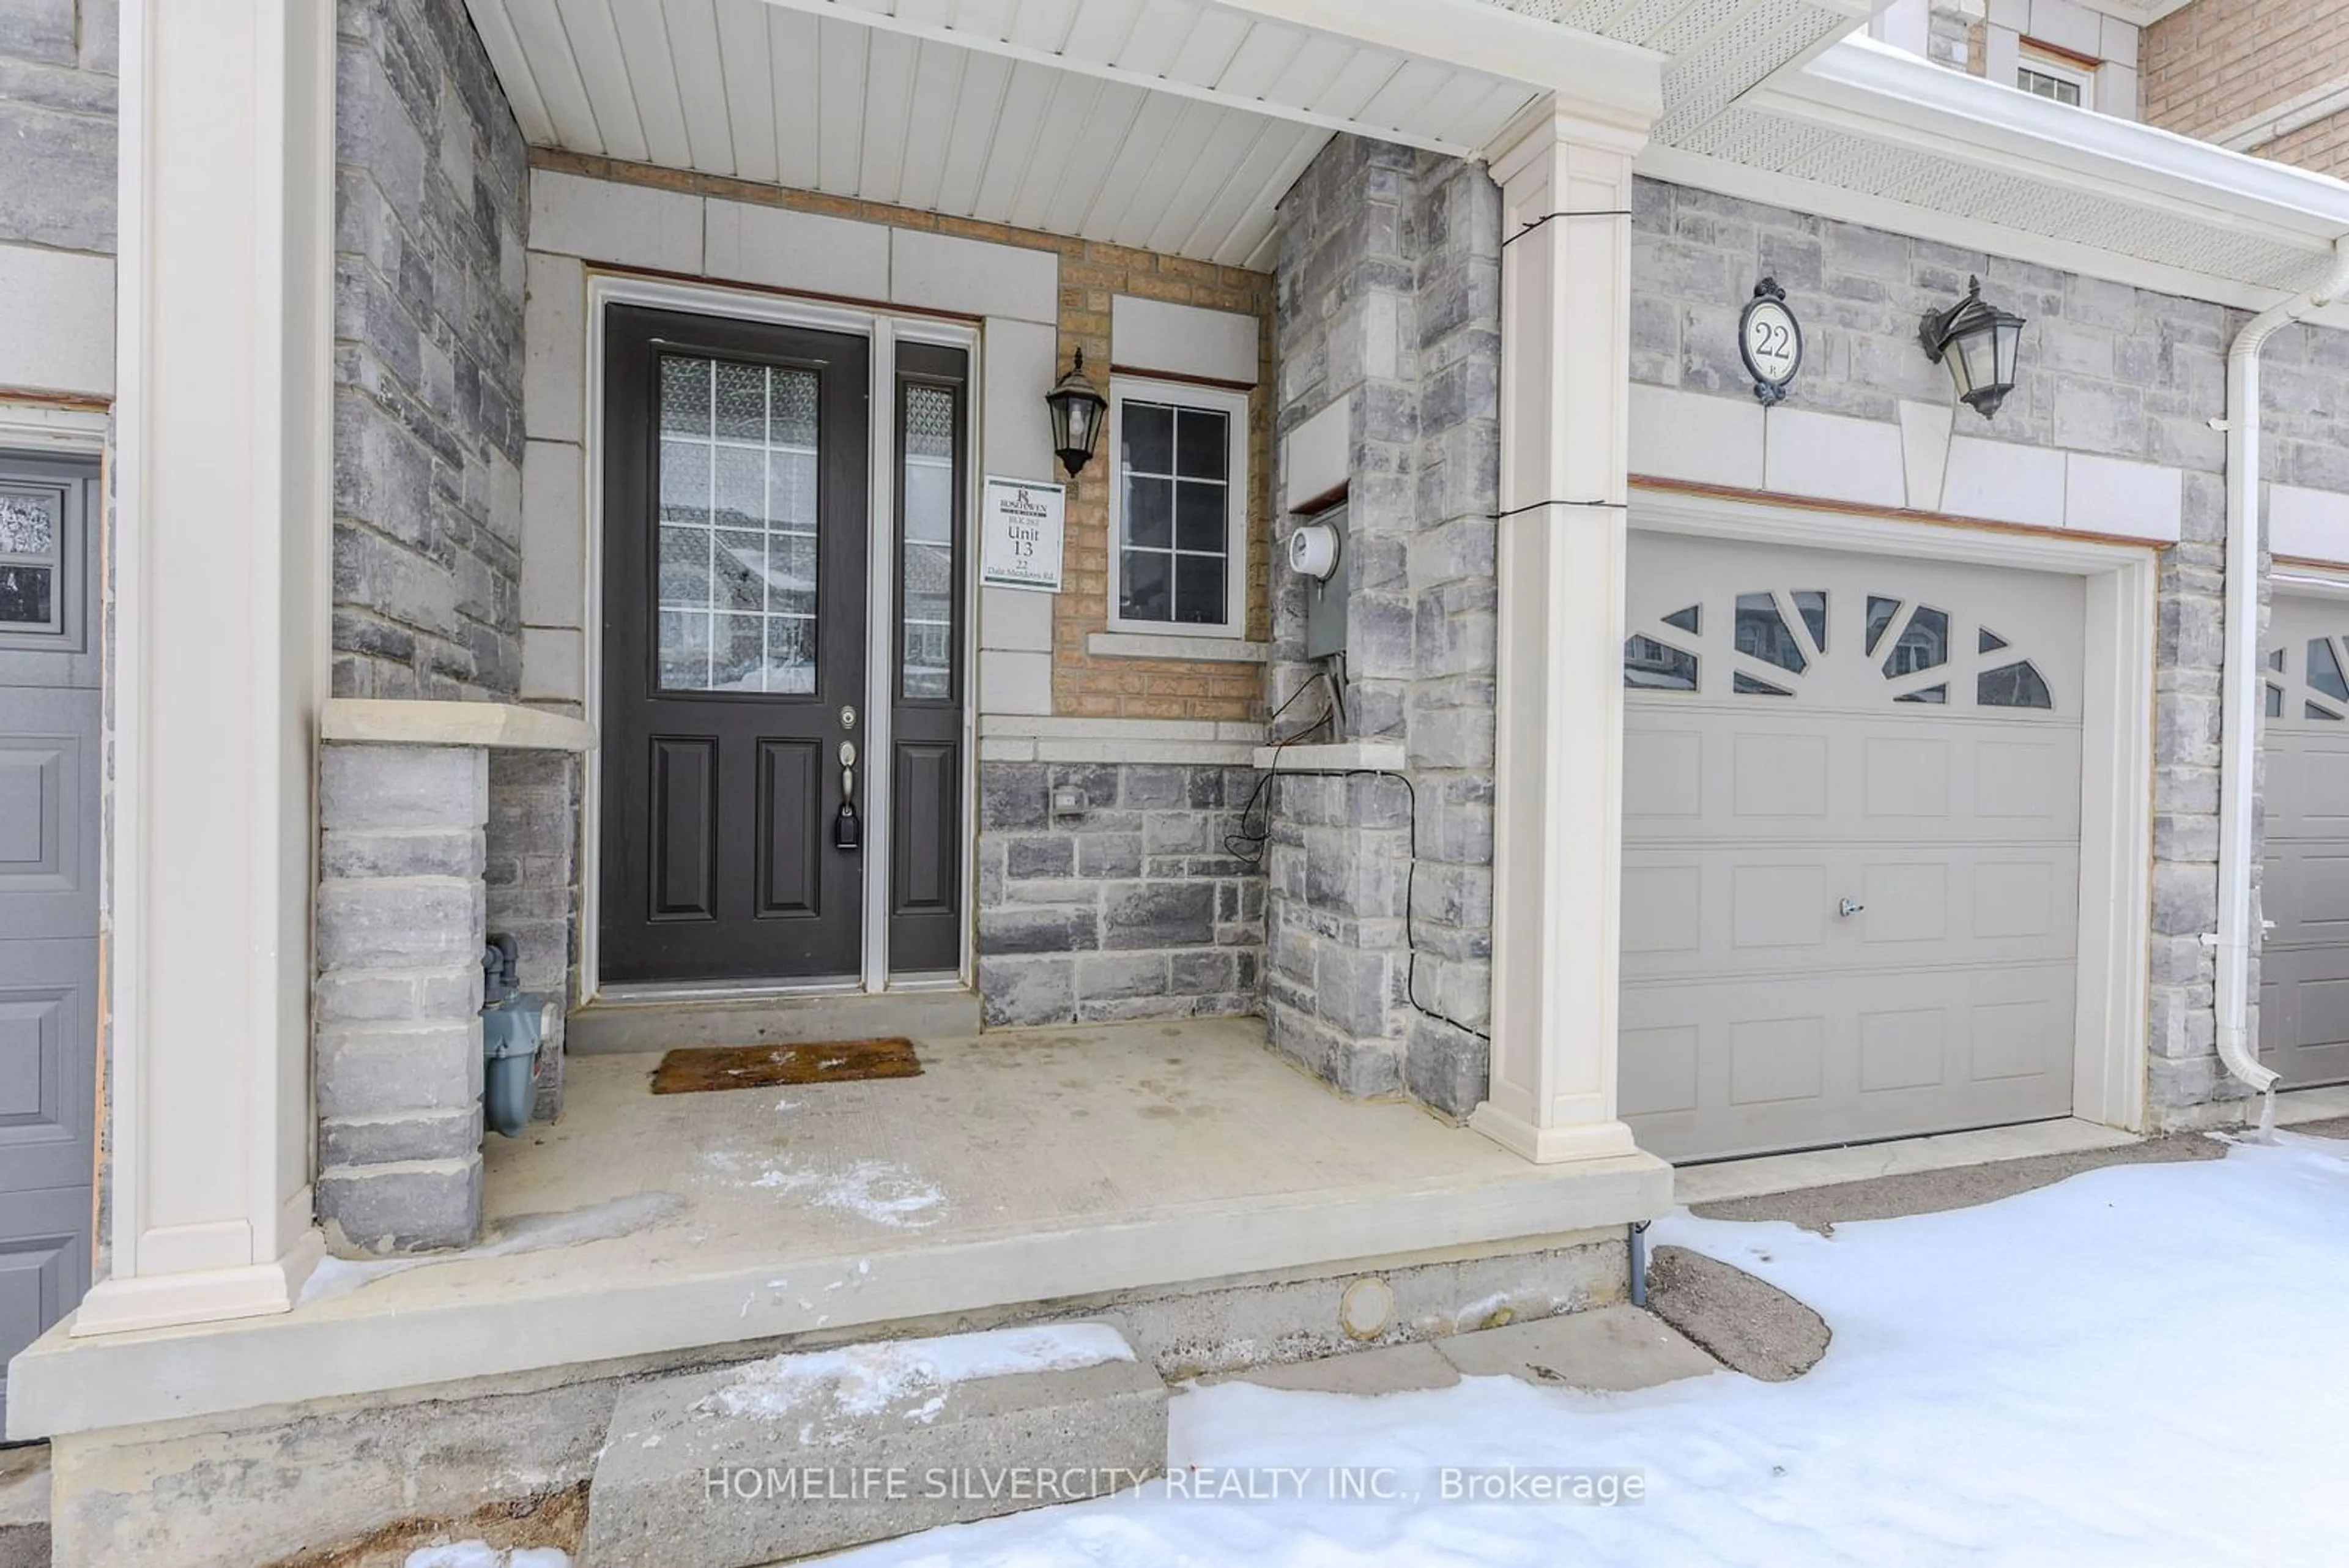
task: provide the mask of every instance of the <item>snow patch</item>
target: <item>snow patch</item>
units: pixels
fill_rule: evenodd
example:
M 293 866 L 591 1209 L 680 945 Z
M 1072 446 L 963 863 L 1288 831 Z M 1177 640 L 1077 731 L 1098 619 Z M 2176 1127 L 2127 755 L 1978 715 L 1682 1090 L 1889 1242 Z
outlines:
M 771 1166 L 749 1182 L 751 1187 L 800 1196 L 814 1206 L 844 1210 L 893 1228 L 926 1228 L 944 1217 L 931 1212 L 945 1201 L 940 1189 L 905 1167 L 886 1161 L 869 1159 L 858 1161 L 843 1170 L 829 1171 L 809 1167 L 785 1165 Z
M 435 1254 L 353 1261 L 333 1258 L 322 1259 L 305 1282 L 295 1304 L 307 1305 L 336 1299 L 376 1280 L 411 1270 L 460 1262 L 512 1256 L 615 1238 L 653 1227 L 680 1210 L 682 1201 L 669 1193 L 647 1191 L 571 1210 L 515 1216 L 496 1225 L 488 1241 L 470 1248 Z
M 517 1548 L 510 1552 L 495 1549 L 478 1540 L 464 1542 L 424 1548 L 409 1553 L 404 1568 L 571 1568 L 571 1560 L 565 1552 L 550 1548 Z
M 1689 1246 L 1762 1276 L 1821 1312 L 1835 1333 L 1826 1358 L 1795 1382 L 1766 1385 L 1725 1372 L 1629 1394 L 1597 1396 L 1493 1377 L 1367 1399 L 1226 1383 L 1180 1393 L 1170 1405 L 1169 1468 L 1385 1466 L 1418 1494 L 1406 1501 L 1172 1502 L 1164 1481 L 1116 1497 L 926 1532 L 832 1558 L 842 1568 L 1165 1568 L 1243 1562 L 1260 1568 L 1547 1568 L 1559 1563 L 1802 1564 L 1806 1568 L 1963 1568 L 2006 1562 L 2148 1568 L 2341 1562 L 2341 1412 L 2349 1407 L 2349 1356 L 2341 1352 L 2341 1303 L 2349 1298 L 2349 1145 L 2282 1132 L 2211 1161 L 2111 1167 L 1975 1209 L 1837 1224 L 1832 1235 L 1675 1215 L 1656 1223 L 1651 1241 Z M 1443 1466 L 1637 1470 L 1647 1493 L 1637 1506 L 1444 1502 L 1433 1479 Z
M 826 1351 L 787 1354 L 746 1366 L 729 1383 L 695 1403 L 693 1414 L 770 1422 L 797 1421 L 802 1442 L 838 1445 L 849 1440 L 853 1422 L 919 1399 L 904 1416 L 908 1422 L 928 1424 L 943 1412 L 950 1387 L 958 1383 L 1021 1374 L 1068 1370 L 1134 1358 L 1122 1334 L 1107 1325 L 1082 1324 L 1002 1329 L 946 1337 L 878 1342 Z

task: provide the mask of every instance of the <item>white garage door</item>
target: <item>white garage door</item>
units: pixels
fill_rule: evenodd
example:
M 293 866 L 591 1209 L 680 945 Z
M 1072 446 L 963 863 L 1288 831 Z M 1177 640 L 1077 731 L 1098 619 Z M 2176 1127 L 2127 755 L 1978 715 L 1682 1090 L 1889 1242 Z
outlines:
M 2261 951 L 2260 1033 L 2261 1058 L 2292 1087 L 2349 1080 L 2349 599 L 2324 599 L 2278 593 L 2273 602 L 2267 651 L 2264 812 L 2266 857 L 2261 891 L 2262 916 L 2273 923 Z
M 2072 1106 L 2079 851 L 2083 587 L 2073 577 L 1634 533 L 1629 563 L 1620 1105 L 1643 1147 L 1676 1159 L 1800 1147 L 2064 1116 Z

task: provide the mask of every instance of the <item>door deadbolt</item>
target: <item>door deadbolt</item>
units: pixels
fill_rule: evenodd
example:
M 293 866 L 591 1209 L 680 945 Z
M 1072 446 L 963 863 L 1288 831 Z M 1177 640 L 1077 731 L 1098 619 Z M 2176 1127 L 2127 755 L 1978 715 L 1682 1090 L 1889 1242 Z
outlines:
M 843 731 L 854 731 L 857 721 L 857 711 L 854 705 L 843 705 L 839 711 L 839 722 Z

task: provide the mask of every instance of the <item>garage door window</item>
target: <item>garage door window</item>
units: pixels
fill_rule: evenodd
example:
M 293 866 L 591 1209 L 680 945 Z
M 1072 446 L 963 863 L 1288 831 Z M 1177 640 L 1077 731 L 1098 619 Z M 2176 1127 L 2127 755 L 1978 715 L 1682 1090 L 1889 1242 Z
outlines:
M 1709 671 L 1716 683 L 1726 668 L 1728 696 L 1792 699 L 1806 693 L 1836 703 L 1883 701 L 1912 706 L 1952 706 L 1971 691 L 1974 708 L 2054 711 L 2054 687 L 2038 664 L 2017 654 L 2005 635 L 1954 610 L 1892 593 L 1867 594 L 1859 625 L 1841 659 L 1831 659 L 1835 603 L 1826 589 L 1746 588 L 1727 597 L 1725 640 L 1713 643 L 1714 666 L 1708 666 L 1704 605 L 1686 606 L 1631 632 L 1625 643 L 1625 683 L 1630 690 L 1703 694 Z M 2327 654 L 2326 679 L 2337 682 L 2349 710 L 2349 660 Z M 1966 630 L 1972 631 L 1973 656 L 1962 655 Z

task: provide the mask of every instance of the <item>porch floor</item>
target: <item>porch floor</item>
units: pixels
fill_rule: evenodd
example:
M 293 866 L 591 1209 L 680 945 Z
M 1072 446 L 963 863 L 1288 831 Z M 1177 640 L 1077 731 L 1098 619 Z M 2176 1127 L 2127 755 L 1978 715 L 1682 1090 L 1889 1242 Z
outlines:
M 1539 1168 L 1408 1104 L 1344 1102 L 1268 1048 L 1261 1021 L 1239 1018 L 1076 1028 L 917 1042 L 926 1071 L 916 1078 L 657 1096 L 647 1086 L 656 1054 L 574 1057 L 562 1122 L 487 1142 L 484 1241 L 456 1255 L 322 1265 L 290 1314 L 73 1341 L 55 1331 L 16 1362 L 10 1393 L 26 1429 L 53 1433 L 202 1415 L 1059 1300 L 1464 1249 L 1526 1244 L 1660 1215 L 1671 1203 L 1671 1170 L 1645 1154 Z

